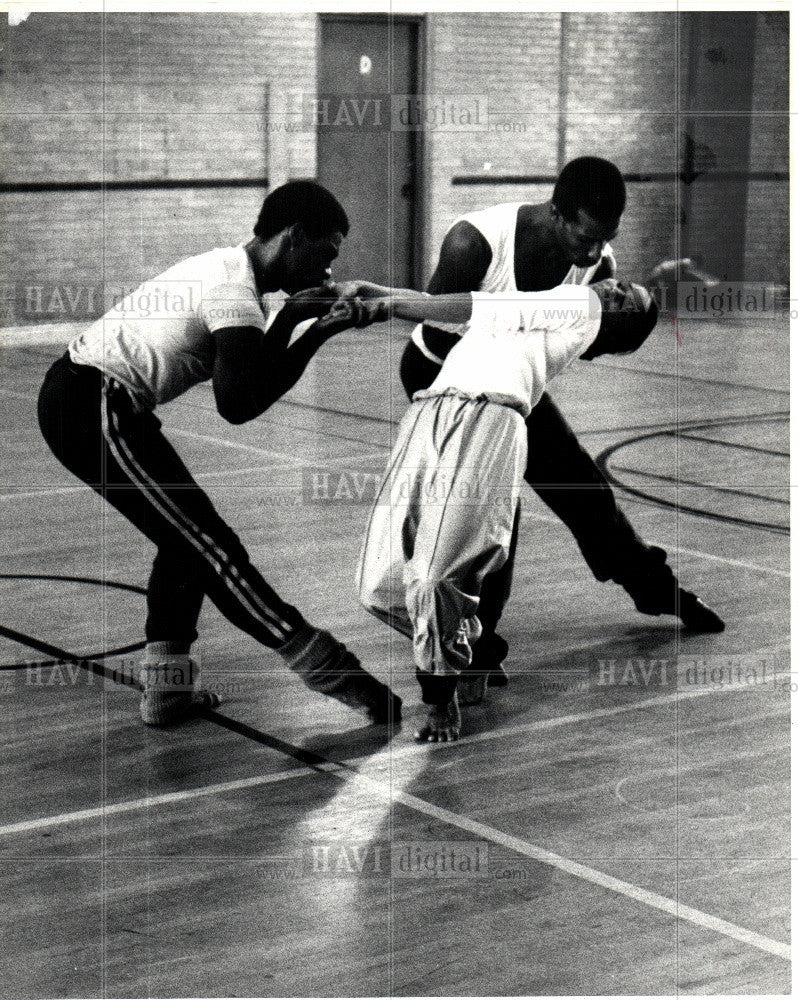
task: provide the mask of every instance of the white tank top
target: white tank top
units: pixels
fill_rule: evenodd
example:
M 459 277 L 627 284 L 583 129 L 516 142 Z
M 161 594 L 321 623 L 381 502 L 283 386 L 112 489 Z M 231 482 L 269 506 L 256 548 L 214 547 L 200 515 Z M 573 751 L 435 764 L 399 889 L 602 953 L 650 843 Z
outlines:
M 515 278 L 515 241 L 518 213 L 524 202 L 500 203 L 486 209 L 466 214 L 455 220 L 450 229 L 459 222 L 466 221 L 476 228 L 486 239 L 491 249 L 491 261 L 478 290 L 489 293 L 518 291 Z M 601 259 L 594 265 L 587 267 L 572 266 L 559 285 L 585 285 L 591 282 L 601 263 L 609 258 L 614 265 L 615 260 L 612 249 L 608 243 L 604 248 Z M 423 339 L 423 325 L 419 324 L 413 329 L 412 340 L 429 360 L 442 364 L 442 360 L 429 349 Z M 462 336 L 466 325 L 433 324 L 438 327 Z

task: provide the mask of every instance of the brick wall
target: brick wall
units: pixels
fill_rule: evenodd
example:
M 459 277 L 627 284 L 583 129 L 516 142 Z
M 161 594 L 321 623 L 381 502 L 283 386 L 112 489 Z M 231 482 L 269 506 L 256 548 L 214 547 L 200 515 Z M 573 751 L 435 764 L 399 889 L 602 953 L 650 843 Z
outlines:
M 750 153 L 750 166 L 753 171 L 774 171 L 787 173 L 789 169 L 789 106 L 787 84 L 789 65 L 789 16 L 787 12 L 761 13 L 757 15 Z M 785 285 L 789 284 L 789 185 L 787 181 L 763 181 L 753 181 L 748 189 L 746 231 L 746 277 L 750 280 L 767 281 Z
M 567 123 L 566 160 L 589 153 L 606 156 L 619 164 L 624 174 L 674 169 L 676 90 L 675 68 L 676 20 L 674 14 L 604 14 L 582 13 L 569 15 L 567 25 L 567 64 L 569 79 L 567 91 L 566 117 Z
M 315 88 L 316 17 L 312 15 L 196 14 L 153 13 L 101 15 L 36 13 L 20 26 L 7 29 L 8 48 L 0 92 L 2 157 L 6 181 L 37 182 L 245 179 L 276 184 L 290 176 L 315 175 L 315 135 L 311 132 L 286 132 L 280 127 L 299 102 L 292 96 Z M 16 285 L 20 296 L 30 284 L 55 287 L 54 310 L 17 319 L 66 318 L 57 303 L 63 286 L 134 284 L 184 255 L 247 238 L 265 192 L 262 187 L 155 190 L 94 191 L 5 194 L 0 200 L 4 228 L 2 245 L 4 281 Z
M 672 173 L 680 171 L 685 139 L 685 97 L 688 84 L 689 35 L 686 22 L 672 13 L 568 13 L 567 17 L 543 13 L 434 15 L 430 16 L 428 90 L 439 93 L 486 93 L 491 113 L 490 133 L 428 134 L 428 217 L 425 248 L 426 277 L 433 269 L 443 233 L 457 214 L 506 200 L 541 200 L 550 196 L 550 185 L 451 186 L 452 176 L 557 173 L 560 55 L 566 68 L 563 161 L 585 154 L 602 155 L 617 162 L 625 173 Z M 660 260 L 684 253 L 698 255 L 724 228 L 729 199 L 723 188 L 702 178 L 689 189 L 682 182 L 630 183 L 624 225 L 614 244 L 623 273 L 640 281 Z M 787 171 L 787 115 L 779 119 L 761 112 L 787 109 L 788 15 L 757 14 L 750 144 L 734 147 L 733 129 L 720 125 L 712 136 L 721 169 L 747 169 L 750 145 L 751 169 Z M 751 279 L 786 280 L 788 253 L 788 202 L 786 182 L 754 182 L 749 186 L 746 215 L 745 276 Z M 683 240 L 680 210 L 692 213 L 688 246 Z M 736 40 L 744 48 L 746 36 Z
M 430 95 L 475 93 L 487 96 L 490 132 L 429 132 L 425 134 L 428 169 L 427 187 L 426 276 L 432 271 L 443 234 L 453 219 L 464 212 L 502 201 L 521 201 L 533 197 L 528 186 L 452 187 L 451 178 L 458 175 L 556 174 L 560 37 L 560 16 L 556 14 L 507 13 L 485 14 L 460 13 L 431 15 L 428 20 L 428 65 L 427 90 Z
M 676 40 L 677 20 L 675 14 L 579 13 L 568 16 L 567 59 L 569 82 L 567 91 L 565 161 L 581 155 L 600 155 L 614 161 L 625 174 L 658 174 L 674 172 L 678 161 L 678 118 L 676 112 Z M 641 281 L 660 260 L 674 256 L 676 241 L 676 202 L 679 187 L 673 182 L 629 183 L 628 203 L 619 235 L 613 243 L 622 276 Z
M 440 14 L 431 19 L 429 92 L 454 93 L 469 91 L 488 95 L 491 132 L 428 136 L 432 172 L 428 184 L 431 211 L 427 248 L 427 274 L 433 267 L 443 233 L 454 218 L 465 211 L 503 201 L 539 201 L 550 197 L 552 185 L 451 186 L 452 175 L 557 174 L 558 166 L 560 75 L 561 56 L 566 62 L 564 161 L 583 154 L 601 155 L 616 161 L 624 172 L 673 171 L 675 147 L 675 14 L 568 14 L 564 20 L 558 13 Z M 663 257 L 673 255 L 675 195 L 671 185 L 630 185 L 629 204 L 622 232 L 614 243 L 627 276 L 640 278 Z
M 0 143 L 5 180 L 54 182 L 268 178 L 272 184 L 316 173 L 315 133 L 282 129 L 284 122 L 297 122 L 302 93 L 315 92 L 318 27 L 316 15 L 147 13 L 120 15 L 38 13 L 8 32 L 0 84 Z M 458 13 L 434 13 L 426 17 L 426 90 L 430 95 L 484 94 L 488 102 L 488 131 L 429 131 L 424 135 L 423 272 L 431 273 L 445 229 L 461 213 L 505 200 L 543 200 L 551 194 L 550 184 L 452 186 L 453 176 L 554 175 L 562 159 L 593 152 L 614 159 L 627 172 L 669 173 L 679 167 L 684 131 L 677 109 L 677 56 L 682 46 L 677 15 L 667 13 L 569 13 Z M 0 194 L 4 236 L 0 244 L 4 279 L 24 295 L 24 287 L 136 283 L 183 256 L 246 238 L 264 192 L 260 187 L 188 189 Z M 787 171 L 788 21 L 783 13 L 757 15 L 750 157 L 752 169 Z M 659 260 L 680 252 L 678 213 L 685 193 L 681 183 L 630 183 L 627 214 L 615 245 L 624 274 L 639 279 Z M 747 202 L 745 270 L 749 278 L 786 281 L 788 265 L 787 182 L 758 181 L 750 185 Z M 724 202 L 699 182 L 689 196 L 690 210 L 701 215 L 690 233 L 698 246 L 703 224 L 707 233 L 722 230 Z M 65 318 L 56 296 L 53 311 L 17 319 Z M 566 69 L 565 116 L 560 118 L 561 58 Z M 686 86 L 687 65 L 682 51 L 680 87 Z M 735 158 L 745 165 L 749 149 L 739 149 Z

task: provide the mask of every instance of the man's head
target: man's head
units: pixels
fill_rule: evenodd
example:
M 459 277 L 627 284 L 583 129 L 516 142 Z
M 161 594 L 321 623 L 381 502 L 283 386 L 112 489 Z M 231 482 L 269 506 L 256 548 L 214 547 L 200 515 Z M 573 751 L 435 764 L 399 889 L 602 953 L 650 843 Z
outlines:
M 606 279 L 589 286 L 598 294 L 602 309 L 601 324 L 597 337 L 581 358 L 589 360 L 603 354 L 621 354 L 636 351 L 644 342 L 656 324 L 658 316 L 658 307 L 649 292 L 642 286 L 613 279 Z
M 561 248 L 572 265 L 587 267 L 597 263 L 607 242 L 616 235 L 626 201 L 625 185 L 619 169 L 609 161 L 594 157 L 580 157 L 568 163 L 559 174 L 553 193 L 551 210 L 555 233 Z
M 349 222 L 345 211 L 339 202 L 326 188 L 311 180 L 296 180 L 285 184 L 271 192 L 264 201 L 254 228 L 255 235 L 264 245 L 279 237 L 283 289 L 290 293 L 321 284 L 330 277 L 330 265 L 337 256 L 342 242 L 349 230 Z

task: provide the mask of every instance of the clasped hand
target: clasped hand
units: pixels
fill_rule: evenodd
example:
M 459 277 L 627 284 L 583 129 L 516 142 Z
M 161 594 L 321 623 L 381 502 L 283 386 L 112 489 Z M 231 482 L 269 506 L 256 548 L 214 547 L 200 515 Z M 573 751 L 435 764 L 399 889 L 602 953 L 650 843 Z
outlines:
M 363 327 L 390 318 L 390 308 L 386 297 L 390 290 L 368 282 L 350 281 L 335 284 L 331 283 L 297 293 L 287 300 L 286 305 L 294 314 L 297 322 L 314 317 L 318 317 L 315 327 L 327 333 L 336 333 L 352 327 Z

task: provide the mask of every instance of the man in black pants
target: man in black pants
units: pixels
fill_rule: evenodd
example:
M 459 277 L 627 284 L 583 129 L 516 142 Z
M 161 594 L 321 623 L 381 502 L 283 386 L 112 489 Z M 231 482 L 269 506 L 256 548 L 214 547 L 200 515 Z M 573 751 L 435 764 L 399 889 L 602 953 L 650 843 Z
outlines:
M 358 304 L 323 319 L 336 296 L 326 287 L 331 265 L 349 228 L 345 210 L 327 190 L 311 181 L 294 181 L 267 196 L 248 244 L 214 250 L 181 262 L 139 288 L 74 339 L 47 374 L 39 398 L 39 420 L 44 437 L 59 460 L 125 516 L 158 547 L 149 580 L 140 712 L 145 724 L 173 723 L 215 703 L 215 696 L 195 688 L 191 650 L 203 597 L 207 595 L 230 621 L 281 656 L 309 687 L 367 712 L 375 722 L 398 720 L 400 700 L 361 667 L 356 657 L 328 633 L 310 625 L 298 610 L 282 600 L 252 565 L 242 544 L 197 484 L 163 433 L 154 408 L 211 379 L 218 413 L 237 425 L 259 416 L 295 384 L 320 346 L 336 333 L 356 323 Z M 269 326 L 262 296 L 281 288 L 291 296 Z M 321 317 L 288 346 L 295 326 L 316 316 Z
M 437 267 L 426 290 L 431 293 L 540 291 L 564 284 L 587 284 L 616 275 L 615 261 L 607 240 L 615 237 L 625 205 L 625 185 L 616 165 L 596 157 L 582 157 L 567 164 L 558 178 L 551 201 L 540 204 L 506 203 L 459 218 L 446 233 Z M 645 544 L 618 506 L 609 483 L 585 450 L 548 394 L 544 394 L 527 419 L 529 457 L 525 478 L 541 498 L 571 530 L 594 576 L 601 581 L 613 580 L 625 588 L 640 612 L 653 615 L 668 614 L 679 616 L 690 631 L 717 632 L 724 628 L 723 620 L 694 595 L 680 588 L 662 548 Z M 500 666 L 508 644 L 495 632 L 511 585 L 512 555 L 501 571 L 485 579 L 478 614 L 484 632 L 473 650 L 472 672 L 477 675 L 489 674 L 489 683 L 503 685 L 507 678 Z M 417 326 L 401 360 L 400 376 L 408 396 L 429 386 L 458 336 L 456 328 Z M 463 702 L 479 697 L 479 682 L 461 692 Z

